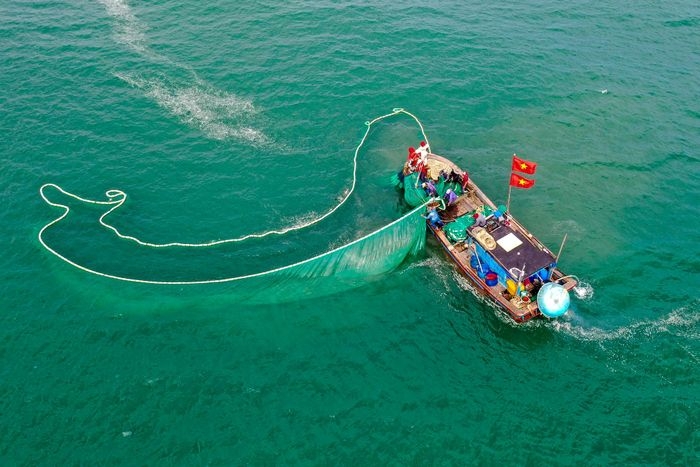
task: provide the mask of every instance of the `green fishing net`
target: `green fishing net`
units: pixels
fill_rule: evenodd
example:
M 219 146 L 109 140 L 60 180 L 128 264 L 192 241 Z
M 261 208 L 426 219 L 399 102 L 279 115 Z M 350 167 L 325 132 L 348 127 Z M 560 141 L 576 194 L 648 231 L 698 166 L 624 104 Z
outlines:
M 454 221 L 446 224 L 443 229 L 445 233 L 450 240 L 454 242 L 458 242 L 466 240 L 467 235 L 465 230 L 469 227 L 474 224 L 474 218 L 470 216 L 463 216 L 458 218 Z
M 251 277 L 232 285 L 242 301 L 253 303 L 268 303 L 316 297 L 336 293 L 363 285 L 400 265 L 408 256 L 418 254 L 425 247 L 425 220 L 421 215 L 426 208 L 420 206 L 388 225 L 370 234 L 339 248 L 289 266 Z
M 417 172 L 404 176 L 403 186 L 404 194 L 404 200 L 411 206 L 417 206 L 426 203 L 431 198 L 426 193 L 418 177 Z M 438 181 L 432 181 L 440 198 L 444 197 L 448 189 L 452 189 L 459 197 L 463 192 L 460 184 L 452 182 L 446 182 L 443 178 L 439 178 Z M 394 177 L 395 184 L 399 184 L 398 177 Z

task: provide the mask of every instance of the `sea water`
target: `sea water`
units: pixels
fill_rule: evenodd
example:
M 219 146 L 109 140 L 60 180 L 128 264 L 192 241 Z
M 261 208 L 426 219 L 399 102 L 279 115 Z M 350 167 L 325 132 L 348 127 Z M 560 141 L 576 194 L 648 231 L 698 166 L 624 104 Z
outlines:
M 7 0 L 0 7 L 0 126 L 2 130 L 2 319 L 0 334 L 0 462 L 6 465 L 692 465 L 700 461 L 699 195 L 700 6 L 695 2 L 527 2 L 487 5 L 474 1 L 414 2 L 141 2 L 121 0 L 46 2 Z M 401 107 L 418 116 L 435 151 L 459 163 L 496 203 L 505 203 L 512 154 L 538 163 L 534 188 L 512 192 L 511 211 L 555 252 L 567 234 L 559 266 L 582 281 L 564 318 L 517 325 L 472 294 L 434 242 L 394 270 L 345 293 L 255 305 L 240 304 L 225 286 L 161 286 L 125 283 L 91 275 L 62 262 L 39 244 L 37 232 L 62 212 L 43 203 L 38 188 L 48 181 L 82 197 L 103 200 L 106 189 L 123 189 L 129 201 L 109 219 L 123 232 L 150 242 L 206 242 L 301 224 L 334 208 L 353 183 L 353 153 L 370 119 Z M 246 246 L 207 250 L 152 250 L 120 239 L 97 223 L 102 210 L 53 193 L 52 200 L 70 205 L 72 214 L 46 236 L 53 249 L 80 264 L 113 274 L 211 278 L 298 261 L 368 233 L 402 212 L 389 181 L 421 134 L 414 121 L 397 117 L 373 130 L 358 163 L 358 188 L 345 208 L 312 229 Z

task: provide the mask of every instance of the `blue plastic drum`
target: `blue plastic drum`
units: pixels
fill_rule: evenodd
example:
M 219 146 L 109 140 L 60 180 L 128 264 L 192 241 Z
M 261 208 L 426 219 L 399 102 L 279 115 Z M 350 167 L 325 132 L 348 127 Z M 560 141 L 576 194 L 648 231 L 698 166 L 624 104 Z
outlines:
M 485 284 L 491 287 L 496 286 L 498 283 L 498 276 L 495 272 L 490 272 L 485 275 Z
M 477 255 L 473 254 L 470 259 L 470 264 L 473 269 L 475 269 L 479 278 L 484 279 L 486 275 L 490 270 L 490 269 L 485 263 L 481 262 L 477 259 Z

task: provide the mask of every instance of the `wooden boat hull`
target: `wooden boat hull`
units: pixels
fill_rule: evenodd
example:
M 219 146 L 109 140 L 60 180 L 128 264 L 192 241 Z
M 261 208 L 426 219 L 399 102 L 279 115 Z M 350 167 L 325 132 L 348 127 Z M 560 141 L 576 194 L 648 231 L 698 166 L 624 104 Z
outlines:
M 428 225 L 428 228 L 444 250 L 447 256 L 455 265 L 460 273 L 468 279 L 474 290 L 504 311 L 517 323 L 523 323 L 535 318 L 541 318 L 545 317 L 541 312 L 536 302 L 531 302 L 522 306 L 518 306 L 506 299 L 503 295 L 505 288 L 499 284 L 495 286 L 489 286 L 484 279 L 480 278 L 475 269 L 470 266 L 469 262 L 465 262 L 464 259 L 459 257 L 456 251 L 456 247 L 447 239 L 444 233 L 440 230 Z M 560 271 L 556 270 L 553 276 L 553 281 L 559 281 L 564 279 L 562 284 L 567 291 L 573 289 L 577 284 L 576 280 L 572 278 L 564 276 Z
M 427 227 L 463 276 L 469 280 L 475 291 L 503 310 L 517 323 L 523 323 L 535 318 L 546 317 L 539 308 L 537 295 L 544 282 L 556 282 L 567 291 L 572 289 L 578 284 L 574 277 L 565 275 L 557 269 L 555 256 L 533 235 L 508 213 L 507 219 L 489 220 L 488 230 L 468 227 L 465 241 L 453 241 L 445 234 L 445 229 L 427 222 Z M 474 212 L 499 210 L 496 206 L 479 188 L 473 181 L 469 180 L 465 187 L 466 191 L 457 199 L 456 203 L 441 212 L 441 217 L 446 225 L 463 217 L 471 217 Z M 447 167 L 454 171 L 463 172 L 456 165 L 447 159 L 431 153 L 428 159 L 441 167 Z M 495 275 L 500 279 L 495 281 L 484 276 L 481 261 L 488 261 L 500 273 Z M 512 271 L 522 267 L 521 277 L 514 276 Z M 540 275 L 544 271 L 547 278 L 540 280 Z

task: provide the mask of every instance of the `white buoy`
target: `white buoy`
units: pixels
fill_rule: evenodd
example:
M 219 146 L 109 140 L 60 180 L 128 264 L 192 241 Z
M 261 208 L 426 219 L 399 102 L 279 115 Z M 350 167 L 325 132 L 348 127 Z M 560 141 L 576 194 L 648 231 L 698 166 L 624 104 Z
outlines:
M 556 318 L 561 316 L 568 311 L 570 304 L 570 297 L 568 292 L 562 285 L 552 282 L 543 285 L 537 295 L 537 303 L 540 310 L 544 315 L 550 318 Z

